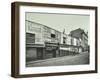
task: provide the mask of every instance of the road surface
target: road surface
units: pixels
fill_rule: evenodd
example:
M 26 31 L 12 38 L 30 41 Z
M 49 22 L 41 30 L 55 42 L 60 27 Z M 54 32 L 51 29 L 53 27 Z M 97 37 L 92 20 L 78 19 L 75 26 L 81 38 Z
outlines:
M 26 66 L 29 67 L 33 67 L 46 66 L 55 66 L 68 65 L 76 65 L 89 64 L 89 53 L 88 52 L 84 52 L 73 56 L 72 55 L 70 56 L 66 56 L 54 58 L 42 60 L 34 61 L 28 62 Z

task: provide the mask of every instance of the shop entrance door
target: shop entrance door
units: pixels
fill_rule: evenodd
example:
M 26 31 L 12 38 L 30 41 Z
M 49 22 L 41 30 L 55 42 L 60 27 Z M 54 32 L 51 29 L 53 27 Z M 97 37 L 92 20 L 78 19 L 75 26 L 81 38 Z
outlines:
M 56 50 L 54 49 L 52 50 L 53 58 L 57 57 L 56 56 Z
M 44 56 L 43 55 L 43 49 L 41 48 L 37 48 L 37 59 L 41 60 L 41 58 L 42 60 Z

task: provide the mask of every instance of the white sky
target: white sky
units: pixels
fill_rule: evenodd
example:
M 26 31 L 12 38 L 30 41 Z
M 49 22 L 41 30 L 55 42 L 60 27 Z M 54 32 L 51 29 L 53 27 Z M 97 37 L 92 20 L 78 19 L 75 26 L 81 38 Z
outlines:
M 69 32 L 78 28 L 84 29 L 86 33 L 88 31 L 88 33 L 90 32 L 87 30 L 90 30 L 88 29 L 90 25 L 89 26 L 90 22 L 90 16 L 88 15 L 79 15 L 65 14 L 52 14 L 48 13 L 50 14 L 46 13 L 34 13 L 30 12 L 32 13 L 27 12 L 25 16 L 26 20 L 28 20 L 43 24 L 47 26 L 57 30 L 61 32 L 63 32 L 63 31 L 65 27 L 65 31 L 68 35 Z

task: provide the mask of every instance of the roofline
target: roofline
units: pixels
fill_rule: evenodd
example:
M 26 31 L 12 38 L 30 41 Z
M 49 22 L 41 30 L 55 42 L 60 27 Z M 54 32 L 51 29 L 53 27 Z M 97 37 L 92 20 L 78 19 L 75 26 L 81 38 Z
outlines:
M 80 28 L 76 29 L 76 30 L 80 29 L 82 30 L 81 34 L 85 33 L 84 34 L 88 37 L 88 36 L 84 30 Z M 71 30 L 73 31 L 70 31 L 70 34 L 74 32 L 75 30 Z
M 54 30 L 60 33 L 63 33 L 59 31 L 48 26 L 43 24 L 32 21 L 28 20 L 24 20 L 26 21 L 30 21 L 29 22 L 38 24 L 43 26 Z

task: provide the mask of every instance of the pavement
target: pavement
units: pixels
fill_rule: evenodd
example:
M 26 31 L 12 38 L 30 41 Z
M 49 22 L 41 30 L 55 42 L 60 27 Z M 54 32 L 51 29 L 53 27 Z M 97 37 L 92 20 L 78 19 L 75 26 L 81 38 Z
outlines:
M 82 53 L 75 55 L 66 56 L 54 58 L 47 59 L 43 60 L 33 61 L 26 63 L 26 67 L 33 67 L 46 66 L 55 66 L 68 65 L 80 65 L 89 64 L 89 53 L 87 52 L 82 52 Z

